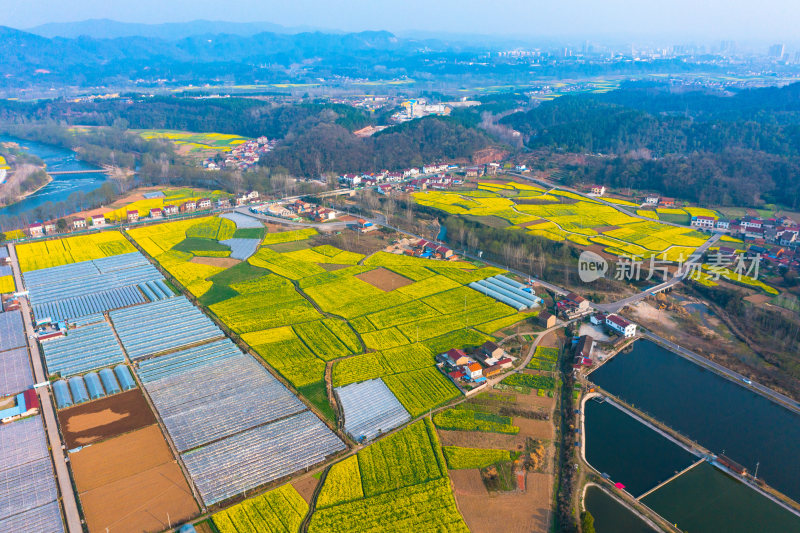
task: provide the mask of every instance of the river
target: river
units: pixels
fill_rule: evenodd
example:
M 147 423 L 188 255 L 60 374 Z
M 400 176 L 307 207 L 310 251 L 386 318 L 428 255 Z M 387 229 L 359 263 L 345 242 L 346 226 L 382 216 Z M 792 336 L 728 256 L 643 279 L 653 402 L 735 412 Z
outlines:
M 630 353 L 620 353 L 589 376 L 590 380 L 609 392 L 668 425 L 717 454 L 724 454 L 743 465 L 752 472 L 759 462 L 758 477 L 795 500 L 800 501 L 800 456 L 797 452 L 800 439 L 800 416 L 749 390 L 649 341 L 638 340 Z
M 0 216 L 17 216 L 25 213 L 47 202 L 58 202 L 64 200 L 72 193 L 81 191 L 87 193 L 101 187 L 108 179 L 105 174 L 97 173 L 73 174 L 53 176 L 53 180 L 35 193 L 16 203 L 0 209 Z M 34 141 L 30 141 L 0 134 L 0 142 L 13 142 L 18 144 L 29 153 L 38 157 L 46 163 L 48 171 L 68 171 L 97 170 L 101 168 L 79 160 L 73 151 L 59 147 Z

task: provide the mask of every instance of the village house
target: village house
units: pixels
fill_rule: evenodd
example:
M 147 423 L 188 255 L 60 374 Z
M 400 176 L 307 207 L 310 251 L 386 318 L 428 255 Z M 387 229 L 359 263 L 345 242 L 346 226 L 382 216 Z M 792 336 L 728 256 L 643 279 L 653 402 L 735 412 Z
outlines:
M 72 220 L 72 226 L 73 230 L 83 229 L 86 228 L 86 219 L 82 218 L 77 218 Z
M 591 193 L 595 195 L 600 196 L 604 195 L 606 191 L 606 188 L 602 185 L 598 185 L 594 184 L 590 188 Z
M 200 209 L 210 209 L 212 204 L 211 205 L 211 200 L 208 198 L 201 198 L 196 206 Z
M 158 208 L 153 208 L 149 210 L 149 215 L 151 219 L 158 219 L 163 218 L 163 213 L 162 209 Z
M 604 324 L 606 319 L 606 315 L 602 313 L 595 313 L 590 316 L 590 322 L 594 325 L 600 325 Z
M 650 194 L 645 196 L 645 200 L 644 203 L 648 205 L 654 206 L 658 205 L 660 198 L 658 195 L 654 195 Z
M 594 338 L 588 335 L 584 335 L 580 337 L 576 346 L 575 355 L 582 358 L 587 359 L 591 359 L 592 353 L 594 346 Z
M 479 167 L 467 167 L 465 171 L 466 175 L 466 177 L 479 177 L 483 175 L 483 169 Z
M 721 229 L 729 229 L 730 225 L 730 223 L 728 220 L 720 219 L 716 221 L 716 228 Z
M 500 374 L 503 368 L 498 364 L 494 364 L 496 365 L 489 366 L 483 369 L 482 373 L 484 377 L 488 378 L 496 375 Z
M 538 313 L 537 319 L 540 325 L 548 329 L 556 325 L 557 317 L 546 310 L 543 310 Z
M 707 216 L 693 216 L 691 220 L 691 226 L 693 227 L 706 228 L 713 229 L 716 221 L 713 217 Z
M 44 226 L 40 223 L 34 223 L 29 226 L 28 231 L 31 237 L 38 237 L 44 235 Z
M 188 201 L 182 204 L 180 208 L 181 212 L 192 212 L 196 210 L 197 206 L 196 201 L 191 200 L 193 201 Z
M 469 378 L 474 380 L 482 377 L 483 367 L 479 364 L 477 362 L 473 362 L 466 367 L 466 370 Z
M 163 206 L 163 210 L 165 215 L 174 215 L 178 213 L 178 209 L 175 205 L 171 204 Z
M 130 223 L 134 223 L 138 221 L 139 219 L 139 214 L 138 210 L 127 210 L 127 222 Z
M 445 360 L 450 366 L 454 368 L 468 364 L 470 360 L 464 351 L 460 349 L 451 349 L 444 354 Z
M 618 315 L 613 314 L 606 317 L 606 325 L 611 329 L 627 338 L 635 336 L 636 332 L 636 325 L 631 323 L 625 319 Z
M 57 233 L 56 232 L 56 226 L 55 222 L 48 222 L 44 224 L 44 229 L 45 233 L 49 235 Z
M 104 215 L 95 215 L 91 216 L 92 226 L 97 227 L 101 227 L 106 226 L 106 221 Z
M 579 310 L 583 311 L 588 309 L 590 304 L 589 301 L 580 296 L 573 292 L 567 294 L 565 298 L 569 302 L 576 306 Z
M 660 206 L 667 207 L 674 207 L 675 203 L 675 199 L 674 198 L 666 197 L 662 197 L 659 202 L 658 202 Z

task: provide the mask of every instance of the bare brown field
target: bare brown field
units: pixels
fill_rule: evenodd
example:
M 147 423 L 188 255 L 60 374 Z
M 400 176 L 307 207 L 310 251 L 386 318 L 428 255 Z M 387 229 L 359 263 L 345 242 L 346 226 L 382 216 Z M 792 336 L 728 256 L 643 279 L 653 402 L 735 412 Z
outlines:
M 68 448 L 83 446 L 153 424 L 156 420 L 142 393 L 138 388 L 125 392 L 62 410 L 58 414 L 59 422 Z
M 517 532 L 546 532 L 550 513 L 550 493 L 553 480 L 550 474 L 527 473 L 526 491 L 501 494 L 488 494 L 477 469 L 469 470 L 454 470 L 449 473 L 458 507 L 470 531 L 474 533 Z
M 126 532 L 161 531 L 173 524 L 179 523 L 195 515 L 199 510 L 191 491 L 158 426 L 152 425 L 84 448 L 69 455 L 76 485 L 90 532 Z
M 297 481 L 292 483 L 292 485 L 306 502 L 310 504 L 315 489 L 320 481 L 312 476 L 307 476 Z
M 386 292 L 411 284 L 413 281 L 407 278 L 382 267 L 376 269 L 354 276 Z
M 199 511 L 188 485 L 176 462 L 172 461 L 81 494 L 79 494 L 90 532 L 131 533 L 163 531 L 196 515 Z
M 160 429 L 157 425 L 152 425 L 82 449 L 69 455 L 74 472 L 75 482 L 79 492 L 89 491 L 162 464 L 172 461 L 174 458 L 164 439 Z
M 195 256 L 189 261 L 194 263 L 225 268 L 228 268 L 237 265 L 242 261 L 227 257 L 205 257 Z

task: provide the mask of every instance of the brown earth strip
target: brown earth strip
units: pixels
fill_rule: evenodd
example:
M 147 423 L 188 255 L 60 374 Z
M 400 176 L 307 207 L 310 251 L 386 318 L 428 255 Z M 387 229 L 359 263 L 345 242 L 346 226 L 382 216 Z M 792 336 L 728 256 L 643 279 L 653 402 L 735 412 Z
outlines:
M 318 263 L 316 264 L 324 269 L 324 270 L 329 271 L 334 271 L 349 267 L 354 265 L 341 264 L 323 263 Z
M 374 269 L 355 276 L 361 280 L 366 282 L 382 290 L 387 292 L 413 283 L 413 281 L 392 271 L 382 267 Z
M 58 412 L 59 421 L 68 448 L 73 448 L 90 444 L 153 424 L 156 420 L 139 388 L 125 392 L 65 409 Z
M 228 268 L 237 265 L 242 261 L 228 257 L 203 257 L 195 256 L 189 261 L 194 263 L 225 268 Z

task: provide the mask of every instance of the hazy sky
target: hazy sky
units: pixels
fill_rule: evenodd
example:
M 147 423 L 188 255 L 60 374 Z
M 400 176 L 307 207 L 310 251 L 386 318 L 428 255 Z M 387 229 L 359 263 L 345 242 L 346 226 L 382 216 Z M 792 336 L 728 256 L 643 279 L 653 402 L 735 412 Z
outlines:
M 792 0 L 393 0 L 65 0 L 0 0 L 0 24 L 20 28 L 25 28 L 49 22 L 77 21 L 92 18 L 108 18 L 129 22 L 175 22 L 199 19 L 236 21 L 267 21 L 289 26 L 310 26 L 354 31 L 370 29 L 385 29 L 397 32 L 413 30 L 509 35 L 550 36 L 642 36 L 712 40 L 719 39 L 743 39 L 773 41 L 797 39 L 800 26 L 800 2 Z

